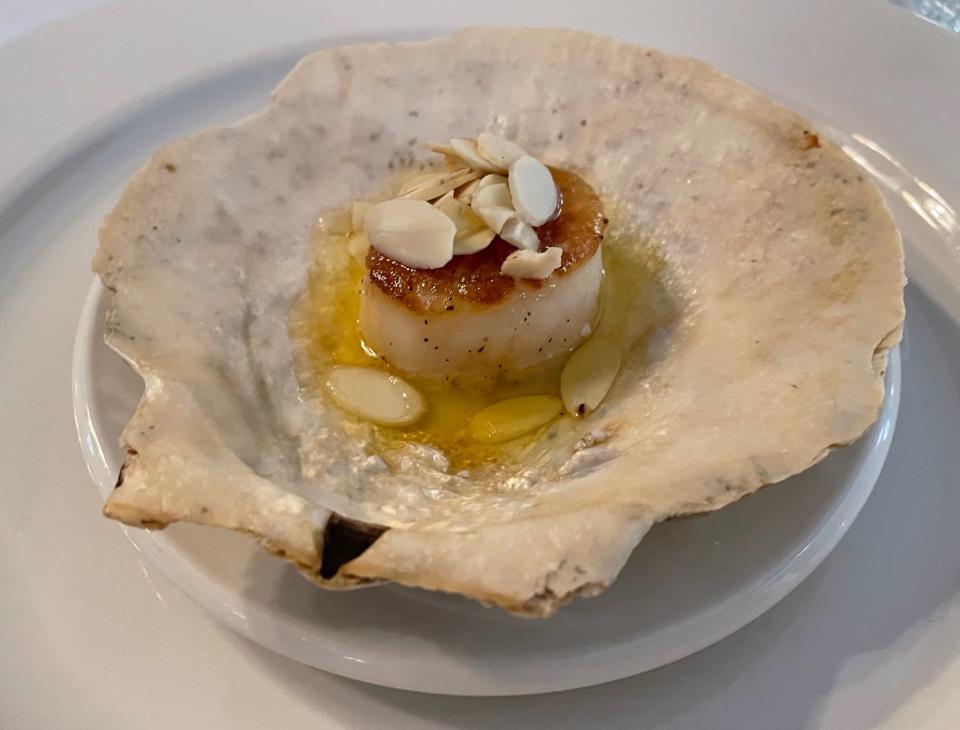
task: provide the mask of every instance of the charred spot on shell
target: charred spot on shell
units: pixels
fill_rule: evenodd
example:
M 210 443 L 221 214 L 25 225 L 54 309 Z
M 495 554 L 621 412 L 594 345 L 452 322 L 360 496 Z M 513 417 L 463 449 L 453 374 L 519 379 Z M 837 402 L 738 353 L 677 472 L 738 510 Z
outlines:
M 332 513 L 324 529 L 319 576 L 325 579 L 331 579 L 336 576 L 342 566 L 363 554 L 388 528 L 384 526 L 364 522 L 344 517 L 336 513 Z
M 811 132 L 808 130 L 803 130 L 803 149 L 806 150 L 820 148 L 821 145 L 818 134 Z
M 129 459 L 124 461 L 119 471 L 117 480 L 115 484 L 114 489 L 121 487 L 124 481 L 126 468 L 129 466 Z M 127 446 L 125 450 L 129 458 L 130 457 L 138 456 L 138 451 L 132 447 Z

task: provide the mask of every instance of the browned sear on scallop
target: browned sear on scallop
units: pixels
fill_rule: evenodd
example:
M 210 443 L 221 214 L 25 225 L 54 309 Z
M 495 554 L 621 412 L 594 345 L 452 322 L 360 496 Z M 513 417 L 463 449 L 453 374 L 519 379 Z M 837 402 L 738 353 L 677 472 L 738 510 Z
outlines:
M 455 309 L 458 303 L 493 304 L 505 298 L 516 285 L 515 279 L 500 274 L 501 264 L 516 247 L 496 237 L 486 249 L 473 254 L 456 256 L 444 267 L 437 269 L 413 269 L 388 258 L 371 246 L 367 255 L 366 264 L 371 282 L 386 294 L 418 312 L 440 312 Z M 540 250 L 553 246 L 563 249 L 562 266 L 551 275 L 562 276 L 576 269 L 597 252 L 605 227 L 602 202 L 591 186 L 576 173 L 558 168 L 550 168 L 559 192 L 560 202 L 559 216 L 536 228 L 541 244 Z M 524 281 L 528 285 L 541 286 L 543 281 Z

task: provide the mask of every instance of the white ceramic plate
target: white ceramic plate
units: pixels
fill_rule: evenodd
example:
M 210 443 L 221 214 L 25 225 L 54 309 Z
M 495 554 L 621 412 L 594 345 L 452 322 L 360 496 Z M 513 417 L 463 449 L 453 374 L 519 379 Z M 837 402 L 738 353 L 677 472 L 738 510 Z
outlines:
M 614 683 L 562 694 L 482 700 L 406 693 L 350 682 L 282 657 L 211 623 L 97 512 L 101 499 L 84 473 L 68 400 L 71 349 L 77 318 L 90 284 L 88 266 L 99 221 L 148 150 L 201 126 L 231 120 L 258 107 L 295 55 L 275 51 L 296 42 L 298 49 L 381 35 L 424 35 L 416 27 L 541 22 L 536 5 L 494 0 L 475 6 L 433 2 L 372 10 L 362 3 L 320 7 L 312 0 L 276 0 L 268 4 L 128 0 L 0 48 L 0 97 L 10 104 L 0 139 L 0 350 L 0 586 L 0 727 L 22 728 L 129 727 L 485 727 L 500 726 L 695 728 L 746 727 L 942 728 L 960 725 L 960 590 L 957 575 L 960 454 L 960 246 L 950 209 L 875 154 L 869 159 L 894 182 L 887 196 L 906 238 L 909 276 L 907 337 L 902 347 L 904 398 L 888 463 L 861 516 L 827 561 L 786 600 L 723 642 L 669 666 Z M 956 208 L 960 154 L 951 137 L 960 108 L 955 86 L 960 50 L 957 39 L 877 0 L 815 0 L 791 5 L 754 0 L 625 3 L 597 0 L 590 4 L 556 2 L 549 22 L 581 27 L 699 57 L 883 145 Z M 252 59 L 263 75 L 221 74 L 242 59 Z M 211 85 L 183 84 L 214 73 Z M 420 671 L 412 654 L 404 673 Z M 167 104 L 170 89 L 181 90 L 174 105 Z
M 614 586 L 598 599 L 576 601 L 549 621 L 525 621 L 449 596 L 392 587 L 349 593 L 323 592 L 305 581 L 286 563 L 261 553 L 249 539 L 223 531 L 178 525 L 158 533 L 127 529 L 127 536 L 177 585 L 221 620 L 248 637 L 284 655 L 319 668 L 377 684 L 434 693 L 492 695 L 535 693 L 590 685 L 646 671 L 696 652 L 733 632 L 775 604 L 809 574 L 838 542 L 862 507 L 879 474 L 892 437 L 899 397 L 899 358 L 894 351 L 887 380 L 887 397 L 877 425 L 855 444 L 832 454 L 816 468 L 715 515 L 658 526 L 645 538 Z M 78 427 L 87 465 L 104 499 L 113 488 L 122 460 L 117 438 L 141 395 L 140 379 L 102 344 L 104 315 L 103 289 L 93 284 L 78 329 L 74 363 L 74 396 Z M 230 107 L 263 98 L 259 83 L 280 61 L 272 60 L 233 71 L 228 77 L 206 79 L 203 89 L 226 89 L 237 98 Z M 174 118 L 191 113 L 182 100 L 203 95 L 203 91 L 187 85 L 152 102 L 151 117 Z M 414 674 L 406 669 L 412 661 L 419 667 Z

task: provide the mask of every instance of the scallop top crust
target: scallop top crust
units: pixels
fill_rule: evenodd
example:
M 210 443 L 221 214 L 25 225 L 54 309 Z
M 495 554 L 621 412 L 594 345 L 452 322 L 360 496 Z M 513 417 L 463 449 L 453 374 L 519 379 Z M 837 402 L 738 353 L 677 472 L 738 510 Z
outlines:
M 244 531 L 329 588 L 380 579 L 465 594 L 527 616 L 548 616 L 572 596 L 596 594 L 609 584 L 652 523 L 678 515 L 711 511 L 807 468 L 833 448 L 856 440 L 878 415 L 887 349 L 898 341 L 903 316 L 901 240 L 878 194 L 836 146 L 812 132 L 807 121 L 704 64 L 580 32 L 513 29 L 475 29 L 425 43 L 357 45 L 320 51 L 305 58 L 277 88 L 267 109 L 234 125 L 215 128 L 165 146 L 136 174 L 102 227 L 94 267 L 109 292 L 108 342 L 144 376 L 145 394 L 122 437 L 128 458 L 104 513 L 133 525 L 160 527 L 180 519 Z M 441 456 L 415 449 L 397 460 L 370 454 L 371 427 L 346 421 L 326 401 L 302 402 L 295 373 L 298 352 L 286 329 L 289 310 L 305 287 L 312 227 L 319 212 L 375 195 L 391 172 L 418 162 L 410 139 L 446 139 L 478 129 L 496 131 L 560 168 L 575 169 L 615 205 L 610 226 L 653 242 L 682 305 L 667 332 L 626 362 L 601 409 L 559 432 L 551 448 L 526 453 L 519 467 L 475 481 L 446 473 Z
M 500 273 L 503 262 L 516 248 L 497 236 L 485 249 L 472 254 L 454 257 L 446 266 L 436 269 L 414 269 L 393 260 L 371 247 L 365 259 L 370 281 L 382 292 L 415 312 L 439 314 L 463 304 L 490 305 L 500 302 L 521 286 L 537 288 L 547 280 L 525 280 L 521 283 Z M 605 228 L 602 203 L 596 192 L 577 174 L 568 170 L 552 169 L 552 174 L 561 196 L 560 214 L 536 228 L 541 241 L 541 251 L 553 245 L 562 249 L 562 265 L 552 276 L 561 277 L 578 268 L 597 252 Z

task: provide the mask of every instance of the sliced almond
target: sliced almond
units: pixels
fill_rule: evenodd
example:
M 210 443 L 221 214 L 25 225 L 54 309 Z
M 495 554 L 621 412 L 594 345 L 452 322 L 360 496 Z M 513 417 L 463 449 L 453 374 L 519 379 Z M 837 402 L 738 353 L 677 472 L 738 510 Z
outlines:
M 470 204 L 473 196 L 484 178 L 479 178 L 459 187 L 455 191 L 455 196 L 466 204 Z
M 561 374 L 560 390 L 564 405 L 568 412 L 578 415 L 585 415 L 596 409 L 609 391 L 621 365 L 621 355 L 618 347 L 608 339 L 596 336 L 588 340 L 571 355 Z
M 555 396 L 535 395 L 514 398 L 498 402 L 481 410 L 473 416 L 468 425 L 468 434 L 477 441 L 498 443 L 508 441 L 540 428 L 558 416 L 563 411 L 563 402 Z
M 370 244 L 369 240 L 363 231 L 354 231 L 349 237 L 347 247 L 350 255 L 359 262 L 363 263 L 369 250 Z
M 468 182 L 478 179 L 483 173 L 464 167 L 452 170 L 440 170 L 416 176 L 407 181 L 401 188 L 398 197 L 429 201 L 440 197 L 446 193 Z
M 501 238 L 519 249 L 523 249 L 529 252 L 534 252 L 538 251 L 540 244 L 539 237 L 535 230 L 520 219 L 518 213 L 514 213 L 503 225 L 498 232 Z
M 432 151 L 450 157 L 458 157 L 453 147 L 448 144 L 428 142 L 425 146 Z
M 562 251 L 559 247 L 550 247 L 542 252 L 527 250 L 518 250 L 511 253 L 504 261 L 501 267 L 501 273 L 506 276 L 523 279 L 542 279 L 546 278 L 561 265 Z
M 449 217 L 425 201 L 400 198 L 374 204 L 367 213 L 365 221 L 365 232 L 371 243 L 376 249 L 391 259 L 413 268 L 426 269 L 440 268 L 450 261 L 453 255 L 453 240 L 456 233 L 456 227 Z
M 364 226 L 364 219 L 372 204 L 372 203 L 364 201 L 358 201 L 353 203 L 351 210 L 352 231 L 362 231 Z
M 457 230 L 453 245 L 453 255 L 459 255 L 474 253 L 486 247 L 492 240 L 495 234 L 471 208 L 460 200 L 453 198 L 452 191 L 434 203 L 434 207 L 440 210 L 452 220 Z
M 508 221 L 516 219 L 517 215 L 513 209 L 500 206 L 479 207 L 474 210 L 477 214 L 491 230 L 498 234 L 503 230 Z
M 474 195 L 470 206 L 476 210 L 482 207 L 502 207 L 513 210 L 512 199 L 507 185 L 502 183 L 498 184 L 494 183 L 479 188 Z
M 318 224 L 323 231 L 332 235 L 345 235 L 350 233 L 352 229 L 351 220 L 351 212 L 346 208 L 338 208 L 323 213 L 318 219 Z
M 508 176 L 508 183 L 514 207 L 524 222 L 532 226 L 539 226 L 552 218 L 557 210 L 559 199 L 556 185 L 548 168 L 535 158 L 528 155 L 516 159 L 511 165 Z
M 450 140 L 450 145 L 457 157 L 464 161 L 468 166 L 475 170 L 486 172 L 503 172 L 506 168 L 495 165 L 491 163 L 479 154 L 475 140 L 467 138 L 454 138 Z
M 453 196 L 451 191 L 432 205 L 449 217 L 454 224 L 458 234 L 465 233 L 485 226 L 481 218 L 467 205 Z
M 496 134 L 485 132 L 479 135 L 477 139 L 477 150 L 479 154 L 491 163 L 503 169 L 507 169 L 518 158 L 527 155 L 526 151 L 518 145 Z
M 435 184 L 439 180 L 441 180 L 453 173 L 447 170 L 434 170 L 428 172 L 415 175 L 405 180 L 399 191 L 398 195 L 402 196 L 419 188 Z
M 377 424 L 392 426 L 402 426 L 412 424 L 421 418 L 426 411 L 426 402 L 422 395 L 406 381 L 377 369 L 355 366 L 335 366 L 328 372 L 325 384 L 330 396 L 339 407 L 355 416 Z
M 496 235 L 494 231 L 486 226 L 463 234 L 458 234 L 454 240 L 453 251 L 454 255 L 464 255 L 476 253 L 486 248 L 492 241 Z
M 494 173 L 483 176 L 477 183 L 477 191 L 491 185 L 502 184 L 506 185 L 508 181 L 506 176 Z
M 454 190 L 450 190 L 432 202 L 433 205 L 441 209 L 443 205 L 447 204 L 448 201 L 454 199 L 455 195 Z

